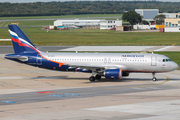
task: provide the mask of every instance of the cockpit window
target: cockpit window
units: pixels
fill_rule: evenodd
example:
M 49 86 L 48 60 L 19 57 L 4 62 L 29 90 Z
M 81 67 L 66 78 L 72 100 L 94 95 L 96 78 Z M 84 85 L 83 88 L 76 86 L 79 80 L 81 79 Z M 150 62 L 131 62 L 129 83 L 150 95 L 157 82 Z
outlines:
M 163 62 L 167 62 L 172 60 L 171 59 L 163 59 Z

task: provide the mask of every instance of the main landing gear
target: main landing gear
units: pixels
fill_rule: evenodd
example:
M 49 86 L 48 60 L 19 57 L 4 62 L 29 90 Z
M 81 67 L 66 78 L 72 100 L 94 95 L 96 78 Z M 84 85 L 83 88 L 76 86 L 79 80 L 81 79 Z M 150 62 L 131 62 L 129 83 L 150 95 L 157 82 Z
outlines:
M 155 77 L 155 73 L 152 73 L 153 76 L 152 81 L 156 82 L 155 81 L 158 79 Z
M 89 78 L 90 82 L 94 82 L 95 81 L 95 77 L 93 76 L 92 76 Z
M 99 75 L 96 73 L 92 73 L 92 76 L 89 78 L 90 82 L 94 82 L 96 79 L 99 80 L 101 79 L 101 75 Z

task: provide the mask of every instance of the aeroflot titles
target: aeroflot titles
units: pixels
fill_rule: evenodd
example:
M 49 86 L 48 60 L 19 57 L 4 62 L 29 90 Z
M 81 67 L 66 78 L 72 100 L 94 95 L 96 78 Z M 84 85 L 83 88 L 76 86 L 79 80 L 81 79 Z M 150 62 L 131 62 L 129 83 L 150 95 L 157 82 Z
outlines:
M 122 55 L 122 57 L 144 57 L 144 55 Z

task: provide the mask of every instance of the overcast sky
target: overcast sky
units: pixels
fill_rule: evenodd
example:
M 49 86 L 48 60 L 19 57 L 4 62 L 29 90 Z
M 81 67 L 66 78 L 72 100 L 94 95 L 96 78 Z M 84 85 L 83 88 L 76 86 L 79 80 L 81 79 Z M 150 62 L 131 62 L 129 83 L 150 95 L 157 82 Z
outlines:
M 18 3 L 23 3 L 36 2 L 44 2 L 57 1 L 87 1 L 85 0 L 0 0 L 0 2 L 5 2 Z M 159 1 L 168 2 L 166 1 L 170 2 L 180 2 L 180 0 L 158 0 L 156 1 Z M 119 0 L 122 1 L 148 1 L 146 0 Z M 111 0 L 105 0 L 106 1 L 113 1 Z M 98 0 L 101 1 L 102 1 L 104 0 Z M 97 1 L 99 1 L 97 0 L 95 0 Z M 115 1 L 117 0 L 113 0 Z

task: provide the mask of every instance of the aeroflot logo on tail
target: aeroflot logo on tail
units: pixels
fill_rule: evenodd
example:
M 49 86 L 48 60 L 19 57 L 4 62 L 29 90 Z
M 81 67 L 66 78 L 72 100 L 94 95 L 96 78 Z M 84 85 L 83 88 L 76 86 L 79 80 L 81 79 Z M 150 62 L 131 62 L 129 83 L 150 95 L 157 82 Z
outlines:
M 18 35 L 14 32 L 10 30 L 9 30 L 11 37 L 11 39 L 15 42 L 19 43 L 20 46 L 21 44 L 21 43 L 31 47 L 35 49 L 37 49 L 35 47 L 25 40 L 23 39 L 18 37 Z M 23 46 L 24 46 L 24 45 L 23 44 Z

